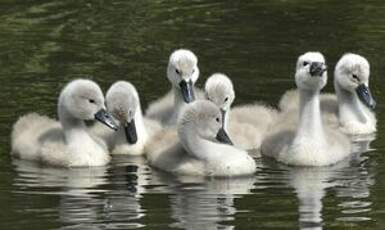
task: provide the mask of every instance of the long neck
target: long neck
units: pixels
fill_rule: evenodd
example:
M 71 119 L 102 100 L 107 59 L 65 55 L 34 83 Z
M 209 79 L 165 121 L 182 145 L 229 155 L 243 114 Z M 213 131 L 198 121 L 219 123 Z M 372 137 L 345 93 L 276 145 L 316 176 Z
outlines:
M 204 139 L 197 134 L 195 125 L 189 124 L 184 127 L 182 132 L 179 132 L 181 142 L 185 149 L 193 156 L 197 158 L 205 161 L 209 161 L 217 159 L 220 159 L 225 150 L 228 148 L 226 145 L 217 143 Z
M 319 90 L 314 91 L 301 89 L 299 92 L 300 94 L 300 105 L 299 124 L 296 136 L 296 140 L 299 140 L 303 138 L 310 138 L 320 143 L 325 142 L 324 130 L 323 129 L 320 110 Z
M 142 113 L 141 107 L 139 104 L 135 114 L 135 121 L 137 132 L 138 142 L 139 142 L 143 143 L 147 141 L 148 136 L 148 132 L 146 130 L 144 123 L 144 121 Z
M 186 104 L 186 103 L 183 99 L 183 97 L 180 89 L 174 86 L 172 89 L 174 96 L 174 116 L 175 120 L 177 119 L 182 109 Z
M 226 111 L 224 116 L 223 119 L 223 127 L 226 132 L 228 132 L 229 117 L 229 113 L 232 111 L 230 109 Z
M 339 116 L 341 123 L 353 122 L 364 123 L 368 122 L 371 116 L 371 113 L 369 109 L 365 107 L 356 94 L 348 91 L 341 88 L 339 84 L 335 80 L 334 85 L 338 100 Z
M 59 100 L 58 107 L 58 113 L 59 119 L 63 129 L 65 137 L 65 139 L 68 144 L 73 143 L 77 143 L 77 141 L 82 139 L 79 137 L 89 137 L 88 132 L 87 134 L 85 123 L 81 120 L 74 117 L 73 117 L 63 104 L 62 100 Z

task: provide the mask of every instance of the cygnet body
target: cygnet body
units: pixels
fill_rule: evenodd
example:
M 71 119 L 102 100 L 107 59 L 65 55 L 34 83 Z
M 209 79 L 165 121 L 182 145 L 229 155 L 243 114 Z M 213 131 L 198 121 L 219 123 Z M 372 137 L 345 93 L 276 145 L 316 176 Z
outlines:
M 282 114 L 282 116 L 265 139 L 262 144 L 261 150 L 262 154 L 275 159 L 280 162 L 290 165 L 311 166 L 322 166 L 334 164 L 349 156 L 351 152 L 351 144 L 348 138 L 337 129 L 333 129 L 323 125 L 321 118 L 319 93 L 321 89 L 326 85 L 327 79 L 327 75 L 325 61 L 323 55 L 317 52 L 308 52 L 298 58 L 296 69 L 295 79 L 299 92 L 299 116 L 294 114 L 291 117 L 287 114 Z
M 165 130 L 156 136 L 146 149 L 148 156 L 149 163 L 156 168 L 176 174 L 180 175 L 213 176 L 220 177 L 237 176 L 253 174 L 256 169 L 254 160 L 244 151 L 238 149 L 229 144 L 231 141 L 222 127 L 222 117 L 219 108 L 211 102 L 206 100 L 199 100 L 189 104 L 183 111 L 179 119 L 176 132 L 174 129 Z
M 139 95 L 136 89 L 131 83 L 124 81 L 118 81 L 111 86 L 107 92 L 106 97 L 106 102 L 108 110 L 117 121 L 118 119 L 119 126 L 118 130 L 115 132 L 103 126 L 97 124 L 92 130 L 95 133 L 107 141 L 111 154 L 142 155 L 144 152 L 144 147 L 151 136 L 161 129 L 161 125 L 156 121 L 143 118 Z
M 145 113 L 148 118 L 160 121 L 162 125 L 171 126 L 175 126 L 180 112 L 184 106 L 196 99 L 197 93 L 194 86 L 199 76 L 198 60 L 194 53 L 189 50 L 184 49 L 180 49 L 173 52 L 170 57 L 167 72 L 167 77 L 170 82 L 172 87 L 170 92 L 161 98 L 151 103 Z
M 369 88 L 370 67 L 368 61 L 360 55 L 347 53 L 347 54 L 343 55 L 336 65 L 334 73 L 334 87 L 337 95 L 326 93 L 321 95 L 321 110 L 325 121 L 331 124 L 340 126 L 343 132 L 352 135 L 370 134 L 376 132 L 376 126 L 377 120 L 374 111 L 373 111 L 376 105 Z M 298 102 L 299 98 L 298 91 L 294 90 L 290 90 L 284 94 L 280 101 L 280 108 L 285 112 L 298 112 Z
M 220 108 L 222 115 L 223 127 L 228 133 L 235 146 L 244 149 L 254 149 L 259 148 L 269 128 L 278 115 L 278 112 L 274 109 L 270 108 L 259 103 L 237 106 L 231 109 L 231 106 L 235 98 L 235 94 L 233 85 L 230 79 L 225 74 L 216 73 L 208 78 L 205 85 L 205 97 L 216 104 Z
M 58 110 L 59 122 L 44 116 L 39 115 L 35 113 L 28 114 L 20 118 L 14 125 L 12 135 L 12 155 L 27 160 L 41 161 L 46 164 L 57 166 L 71 167 L 90 166 L 99 166 L 106 165 L 110 159 L 107 148 L 100 139 L 90 135 L 85 125 L 84 120 L 98 120 L 105 124 L 111 128 L 116 129 L 117 127 L 112 118 L 105 110 L 104 105 L 104 98 L 101 90 L 97 84 L 89 80 L 79 79 L 71 82 L 65 86 L 60 95 L 58 102 Z

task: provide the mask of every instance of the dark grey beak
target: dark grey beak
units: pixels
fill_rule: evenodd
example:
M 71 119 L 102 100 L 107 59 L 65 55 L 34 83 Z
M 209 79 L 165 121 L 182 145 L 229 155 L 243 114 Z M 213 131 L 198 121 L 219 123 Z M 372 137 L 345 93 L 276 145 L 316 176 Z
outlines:
M 136 129 L 135 120 L 133 119 L 132 118 L 131 122 L 126 122 L 125 127 L 124 126 L 126 138 L 129 144 L 134 144 L 136 143 L 138 138 L 137 137 L 137 133 Z
M 327 69 L 327 66 L 321 62 L 312 62 L 310 68 L 310 72 L 311 76 L 315 77 L 316 76 L 320 77 Z
M 232 141 L 231 140 L 223 128 L 220 128 L 216 136 L 216 139 L 221 143 L 232 145 L 233 145 Z
M 369 88 L 364 84 L 361 84 L 356 88 L 356 92 L 358 97 L 364 105 L 368 107 L 369 109 L 374 110 L 376 106 L 376 102 L 375 102 L 374 98 L 373 98 Z
M 226 127 L 225 126 L 225 121 L 226 111 L 222 109 L 220 109 L 220 110 L 222 117 L 222 128 Z
M 186 103 L 189 103 L 195 100 L 195 98 L 193 84 L 192 80 L 189 80 L 188 82 L 184 80 L 182 80 L 179 84 L 183 98 Z
M 118 128 L 117 124 L 115 122 L 112 118 L 112 117 L 106 110 L 102 109 L 101 109 L 94 115 L 95 119 L 96 120 L 102 123 L 112 129 L 116 131 Z

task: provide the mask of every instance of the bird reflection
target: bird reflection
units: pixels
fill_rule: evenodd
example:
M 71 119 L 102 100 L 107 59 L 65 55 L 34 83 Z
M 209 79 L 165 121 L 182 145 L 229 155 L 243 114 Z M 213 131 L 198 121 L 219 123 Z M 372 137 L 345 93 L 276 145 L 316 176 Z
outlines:
M 362 153 L 370 150 L 370 140 L 366 139 L 362 140 L 355 139 L 354 143 L 354 152 L 350 158 L 338 164 L 328 167 L 291 167 L 280 165 L 278 166 L 288 171 L 289 185 L 293 187 L 299 201 L 299 205 L 298 209 L 299 215 L 299 225 L 301 229 L 309 230 L 307 229 L 316 230 L 323 229 L 323 199 L 328 190 L 335 190 L 338 197 L 346 197 L 354 200 L 355 208 L 357 208 L 357 201 L 366 209 L 372 203 L 355 199 L 357 198 L 368 198 L 370 194 L 369 186 L 374 183 L 372 176 L 369 175 L 365 166 L 366 158 Z M 341 214 L 345 216 L 347 207 L 353 207 L 343 202 L 337 206 L 342 208 Z M 350 204 L 352 201 L 347 201 Z
M 102 167 L 80 168 L 66 169 L 41 167 L 40 165 L 29 162 L 15 160 L 14 163 L 18 176 L 14 183 L 22 193 L 34 193 L 46 195 L 56 195 L 60 198 L 57 207 L 59 215 L 59 220 L 63 225 L 62 229 L 83 229 L 116 228 L 124 229 L 131 228 L 137 228 L 143 226 L 139 220 L 145 215 L 140 203 L 141 194 L 144 190 L 142 185 L 146 184 L 146 179 L 147 167 L 144 163 L 144 159 L 135 159 L 125 160 L 120 159 L 120 161 L 113 161 L 111 167 Z
M 220 179 L 196 177 L 171 177 L 160 172 L 153 172 L 153 179 L 157 178 L 159 184 L 169 184 L 168 188 L 162 188 L 163 192 L 167 192 L 172 195 L 169 195 L 172 214 L 172 218 L 176 221 L 170 226 L 173 227 L 187 229 L 234 229 L 234 226 L 230 225 L 230 221 L 233 221 L 237 210 L 234 204 L 234 200 L 240 198 L 245 194 L 249 194 L 256 180 L 255 177 L 235 178 L 226 178 Z
M 145 226 L 140 223 L 140 219 L 145 216 L 145 211 L 142 207 L 140 202 L 143 196 L 142 194 L 146 192 L 145 187 L 148 183 L 149 177 L 150 175 L 148 166 L 147 166 L 143 157 L 134 157 L 118 156 L 113 159 L 112 166 L 109 177 L 111 186 L 106 195 L 106 202 L 104 208 L 105 217 L 109 223 L 108 228 L 137 228 Z

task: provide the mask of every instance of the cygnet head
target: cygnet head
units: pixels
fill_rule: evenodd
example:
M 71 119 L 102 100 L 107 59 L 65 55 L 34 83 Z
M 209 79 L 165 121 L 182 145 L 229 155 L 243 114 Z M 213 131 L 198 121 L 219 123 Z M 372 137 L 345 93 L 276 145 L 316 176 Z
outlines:
M 207 100 L 211 101 L 219 107 L 221 111 L 222 115 L 222 121 L 224 122 L 226 112 L 228 112 L 235 98 L 235 94 L 232 82 L 231 81 L 226 75 L 219 73 L 215 73 L 208 78 L 205 84 L 205 96 Z
M 60 95 L 59 100 L 58 106 L 59 116 L 60 120 L 65 119 L 69 116 L 76 119 L 83 120 L 97 120 L 101 122 L 111 128 L 116 130 L 117 126 L 113 120 L 109 113 L 106 112 L 104 102 L 104 97 L 102 92 L 99 86 L 94 82 L 90 80 L 83 79 L 79 79 L 70 82 L 65 86 Z
M 184 49 L 180 49 L 173 52 L 170 57 L 167 72 L 167 76 L 172 85 L 176 88 L 180 90 L 184 101 L 187 103 L 189 103 L 196 99 L 195 98 L 194 91 L 193 87 L 199 76 L 198 60 L 194 53 L 189 50 Z
M 314 91 L 318 91 L 322 89 L 326 85 L 327 81 L 327 68 L 324 57 L 321 53 L 317 52 L 307 52 L 299 57 L 297 61 L 295 78 L 296 84 L 299 89 Z
M 178 122 L 178 134 L 182 137 L 186 138 L 181 138 L 181 141 L 188 141 L 190 136 L 188 135 L 190 134 L 198 136 L 199 138 L 211 141 L 219 141 L 220 143 L 233 144 L 225 131 L 222 126 L 222 117 L 219 108 L 213 103 L 207 100 L 199 100 L 191 103 L 186 106 L 180 116 Z
M 139 96 L 135 87 L 131 83 L 124 81 L 118 81 L 111 86 L 107 92 L 106 97 L 106 102 L 108 110 L 120 123 L 120 126 L 124 127 L 126 138 L 129 144 L 134 144 L 137 142 L 137 132 L 135 122 L 135 114 L 139 108 Z
M 338 62 L 335 68 L 335 82 L 340 88 L 349 92 L 357 95 L 364 105 L 371 109 L 375 109 L 376 103 L 371 94 L 369 87 L 370 66 L 367 60 L 363 57 L 359 55 L 349 53 L 342 56 Z

